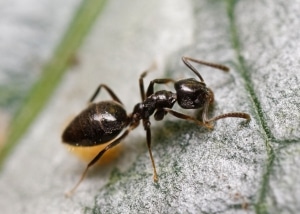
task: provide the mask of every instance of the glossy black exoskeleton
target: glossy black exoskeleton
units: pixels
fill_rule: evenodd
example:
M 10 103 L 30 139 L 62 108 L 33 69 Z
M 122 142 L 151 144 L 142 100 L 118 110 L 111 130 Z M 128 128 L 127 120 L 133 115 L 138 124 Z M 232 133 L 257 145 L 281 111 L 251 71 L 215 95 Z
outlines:
M 106 143 L 118 136 L 123 129 L 128 125 L 127 114 L 122 105 L 116 102 L 112 101 L 105 101 L 98 103 L 93 103 L 76 117 L 74 119 L 65 130 L 62 137 L 64 143 L 67 143 L 76 146 L 81 146 L 86 147 L 93 146 Z
M 91 104 L 74 119 L 65 130 L 62 136 L 63 142 L 70 145 L 87 147 L 111 142 L 90 161 L 82 175 L 81 179 L 69 193 L 70 194 L 75 190 L 84 178 L 89 168 L 97 162 L 103 155 L 107 151 L 115 146 L 134 129 L 142 122 L 146 133 L 147 144 L 153 168 L 153 175 L 154 181 L 158 181 L 156 169 L 151 150 L 151 139 L 150 118 L 153 114 L 155 120 L 162 120 L 168 113 L 178 118 L 191 121 L 201 126 L 209 128 L 213 127 L 213 122 L 222 118 L 233 117 L 243 118 L 249 120 L 251 115 L 240 112 L 235 112 L 223 114 L 209 119 L 208 112 L 209 106 L 214 102 L 214 95 L 211 89 L 207 87 L 202 77 L 196 69 L 191 65 L 189 61 L 219 69 L 225 71 L 229 71 L 228 67 L 218 64 L 210 63 L 187 57 L 181 57 L 186 66 L 192 70 L 199 80 L 192 78 L 175 81 L 172 79 L 155 79 L 151 81 L 145 94 L 143 79 L 147 74 L 147 70 L 140 75 L 139 83 L 142 102 L 136 104 L 131 114 L 127 115 L 119 99 L 109 87 L 103 84 L 100 85 L 90 100 Z M 202 121 L 188 115 L 172 110 L 176 101 L 181 108 L 188 109 L 203 109 L 202 117 Z M 106 89 L 112 98 L 112 101 L 105 101 L 97 103 L 92 103 L 102 88 Z M 173 82 L 176 92 L 161 90 L 154 92 L 154 84 L 165 84 Z

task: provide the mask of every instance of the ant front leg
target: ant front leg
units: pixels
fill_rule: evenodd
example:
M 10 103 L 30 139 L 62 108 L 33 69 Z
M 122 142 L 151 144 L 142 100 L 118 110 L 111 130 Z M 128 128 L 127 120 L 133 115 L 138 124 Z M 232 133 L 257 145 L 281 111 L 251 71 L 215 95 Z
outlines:
M 123 105 L 119 98 L 116 95 L 108 86 L 104 84 L 100 84 L 93 95 L 89 101 L 89 103 L 93 102 L 97 95 L 99 94 L 102 87 L 107 91 L 114 101 L 118 102 L 119 104 Z
M 210 129 L 214 128 L 208 124 L 202 122 L 193 117 L 190 116 L 173 110 L 168 108 L 164 108 L 163 110 L 167 113 L 169 113 L 174 116 L 180 119 L 187 120 L 195 123 L 200 126 L 203 126 L 209 129 Z
M 202 113 L 203 124 L 204 122 L 205 126 L 209 126 L 213 127 L 213 125 L 211 123 L 220 119 L 231 117 L 240 118 L 246 119 L 248 122 L 251 118 L 250 115 L 246 113 L 240 112 L 232 112 L 219 115 L 212 118 L 208 119 L 208 112 L 210 104 L 212 103 L 211 100 L 207 100 L 205 104 L 204 103 L 203 115 Z

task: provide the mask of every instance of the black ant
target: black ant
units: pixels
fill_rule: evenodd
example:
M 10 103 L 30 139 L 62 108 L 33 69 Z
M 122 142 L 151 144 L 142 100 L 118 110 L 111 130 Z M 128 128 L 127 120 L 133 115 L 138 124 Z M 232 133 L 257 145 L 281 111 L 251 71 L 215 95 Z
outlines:
M 196 69 L 191 65 L 189 61 L 215 68 L 228 72 L 229 68 L 223 65 L 206 62 L 187 57 L 182 57 L 184 64 L 198 77 L 200 81 L 193 78 L 184 79 L 177 81 L 170 79 L 155 79 L 151 81 L 145 94 L 143 78 L 147 75 L 148 70 L 142 73 L 139 80 L 139 84 L 142 102 L 136 104 L 131 114 L 127 115 L 121 101 L 109 87 L 104 84 L 100 84 L 91 98 L 89 106 L 76 117 L 74 119 L 64 131 L 62 137 L 63 142 L 70 145 L 78 147 L 89 147 L 109 143 L 106 147 L 99 152 L 88 164 L 77 184 L 73 188 L 68 194 L 72 194 L 83 180 L 87 173 L 88 169 L 96 163 L 103 155 L 107 151 L 114 147 L 134 129 L 139 125 L 141 120 L 146 132 L 147 145 L 153 169 L 153 178 L 156 183 L 158 178 L 154 161 L 151 149 L 151 130 L 150 116 L 154 115 L 154 119 L 158 121 L 163 120 L 168 113 L 178 118 L 191 121 L 198 125 L 206 127 L 210 129 L 213 128 L 212 122 L 223 118 L 232 117 L 243 118 L 250 121 L 250 115 L 242 112 L 235 112 L 222 114 L 212 118 L 208 118 L 208 112 L 209 106 L 214 102 L 214 95 L 211 89 L 207 87 L 202 77 Z M 173 106 L 176 102 L 184 109 L 203 109 L 202 118 L 202 122 L 188 115 L 172 110 Z M 174 83 L 176 94 L 171 91 L 161 90 L 154 92 L 154 84 L 166 84 L 171 82 Z M 92 103 L 103 87 L 112 98 L 112 100 Z

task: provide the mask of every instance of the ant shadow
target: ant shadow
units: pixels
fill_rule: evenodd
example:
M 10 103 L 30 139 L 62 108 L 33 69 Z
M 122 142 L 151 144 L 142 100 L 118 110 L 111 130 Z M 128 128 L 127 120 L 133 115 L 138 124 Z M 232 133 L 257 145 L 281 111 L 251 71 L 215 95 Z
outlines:
M 152 148 L 155 150 L 156 147 L 159 147 L 160 144 L 167 149 L 172 147 L 178 145 L 178 138 L 182 138 L 182 141 L 179 142 L 180 146 L 186 147 L 190 143 L 188 142 L 195 134 L 199 137 L 212 131 L 211 130 L 203 126 L 196 125 L 195 123 L 184 120 L 182 120 L 175 118 L 170 118 L 172 119 L 167 119 L 162 123 L 158 125 L 153 126 L 152 130 L 153 136 Z M 203 111 L 196 110 L 194 111 L 187 111 L 183 112 L 192 116 L 198 120 L 202 121 L 202 115 Z M 209 114 L 211 114 L 213 110 L 212 106 Z M 173 117 L 170 114 L 169 117 Z

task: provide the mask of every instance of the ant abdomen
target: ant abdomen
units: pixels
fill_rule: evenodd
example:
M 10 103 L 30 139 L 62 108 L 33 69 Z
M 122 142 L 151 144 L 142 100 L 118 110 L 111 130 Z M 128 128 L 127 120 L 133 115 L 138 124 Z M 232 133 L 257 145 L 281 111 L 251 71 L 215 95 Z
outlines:
M 73 120 L 65 130 L 62 136 L 63 142 L 69 144 L 73 146 L 81 146 L 85 147 L 97 145 L 109 142 L 117 136 L 127 125 L 127 115 L 125 109 L 119 104 L 113 101 L 103 101 L 103 102 L 91 104 L 77 116 Z

